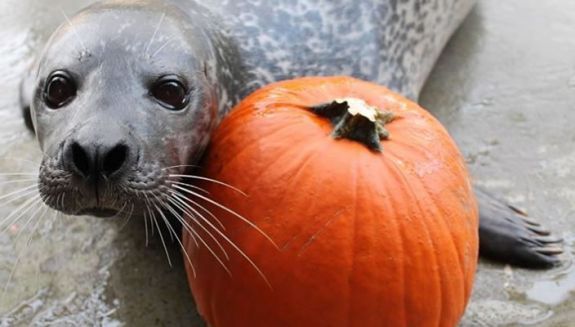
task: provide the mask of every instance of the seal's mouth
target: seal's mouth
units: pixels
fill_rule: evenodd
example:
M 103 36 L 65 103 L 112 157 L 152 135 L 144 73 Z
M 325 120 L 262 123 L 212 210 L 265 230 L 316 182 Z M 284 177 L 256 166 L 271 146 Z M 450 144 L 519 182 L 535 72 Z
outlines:
M 76 214 L 79 215 L 88 215 L 97 217 L 102 218 L 107 218 L 112 217 L 118 214 L 118 211 L 114 209 L 104 208 L 86 208 L 81 210 Z
M 91 216 L 105 218 L 117 216 L 122 217 L 134 215 L 141 216 L 153 209 L 155 211 L 156 206 L 162 207 L 168 199 L 179 202 L 170 198 L 171 194 L 179 191 L 173 188 L 172 184 L 177 179 L 171 178 L 171 174 L 178 178 L 177 173 L 161 167 L 174 165 L 177 161 L 161 164 L 155 161 L 134 162 L 128 165 L 124 173 L 114 177 L 109 176 L 104 183 L 95 184 L 93 179 L 86 178 L 74 170 L 70 170 L 66 164 L 61 161 L 63 157 L 58 154 L 55 158 L 45 157 L 41 163 L 39 178 L 39 192 L 44 203 L 49 207 L 68 215 L 81 216 Z

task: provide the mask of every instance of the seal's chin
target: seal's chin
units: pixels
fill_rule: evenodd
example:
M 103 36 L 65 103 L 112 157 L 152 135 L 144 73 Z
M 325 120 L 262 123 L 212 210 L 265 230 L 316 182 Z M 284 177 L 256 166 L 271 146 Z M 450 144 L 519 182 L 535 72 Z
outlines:
M 114 209 L 102 208 L 85 208 L 78 212 L 77 215 L 82 215 L 80 216 L 87 215 L 92 216 L 100 218 L 107 218 L 115 216 L 118 214 L 118 211 Z

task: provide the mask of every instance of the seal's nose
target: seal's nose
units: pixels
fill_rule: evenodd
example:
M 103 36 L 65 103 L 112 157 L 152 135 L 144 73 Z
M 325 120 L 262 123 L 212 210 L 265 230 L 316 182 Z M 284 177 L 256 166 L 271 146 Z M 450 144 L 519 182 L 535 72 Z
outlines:
M 122 142 L 110 145 L 94 142 L 82 145 L 79 141 L 73 141 L 67 147 L 64 154 L 64 164 L 68 166 L 71 171 L 87 179 L 103 177 L 109 178 L 120 174 L 124 171 L 130 154 L 129 147 Z

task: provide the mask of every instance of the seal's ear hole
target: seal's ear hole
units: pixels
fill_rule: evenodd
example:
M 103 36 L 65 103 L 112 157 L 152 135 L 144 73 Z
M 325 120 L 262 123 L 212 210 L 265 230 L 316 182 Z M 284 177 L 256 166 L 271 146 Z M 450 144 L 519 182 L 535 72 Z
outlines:
M 189 98 L 188 94 L 189 94 L 188 90 L 183 82 L 177 76 L 173 76 L 164 76 L 158 79 L 151 87 L 149 92 L 152 97 L 163 106 L 171 110 L 181 110 L 185 108 L 188 103 Z
M 62 107 L 69 103 L 76 96 L 77 90 L 76 84 L 71 76 L 66 71 L 55 71 L 49 75 L 45 84 L 43 95 L 43 99 L 47 106 L 53 109 L 57 109 Z

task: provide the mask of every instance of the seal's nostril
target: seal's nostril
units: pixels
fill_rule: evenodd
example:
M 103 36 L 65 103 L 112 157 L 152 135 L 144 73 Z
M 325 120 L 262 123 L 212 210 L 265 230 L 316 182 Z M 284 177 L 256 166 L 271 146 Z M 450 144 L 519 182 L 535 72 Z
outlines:
M 128 155 L 128 147 L 122 144 L 118 144 L 109 151 L 104 154 L 102 161 L 102 171 L 104 175 L 109 176 L 121 169 L 127 159 Z
M 84 176 L 88 176 L 90 172 L 90 160 L 88 155 L 85 150 L 82 146 L 75 142 L 71 144 L 72 158 L 72 162 L 75 168 Z

